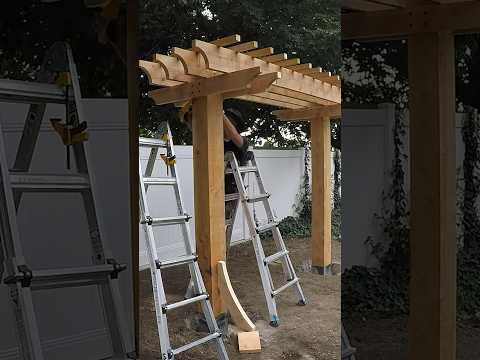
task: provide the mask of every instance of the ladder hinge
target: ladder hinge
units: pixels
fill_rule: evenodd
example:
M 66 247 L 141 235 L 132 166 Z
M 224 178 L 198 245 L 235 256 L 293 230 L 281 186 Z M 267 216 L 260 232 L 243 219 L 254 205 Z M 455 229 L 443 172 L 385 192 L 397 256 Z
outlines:
M 156 269 L 161 269 L 161 262 L 159 260 L 155 260 Z
M 184 213 L 185 218 L 186 216 L 185 221 L 188 222 L 192 217 L 192 216 L 186 213 Z
M 162 314 L 166 314 L 167 312 L 167 306 L 166 305 L 162 305 L 161 309 L 162 307 Z
M 152 225 L 153 223 L 153 218 L 150 216 L 146 216 L 144 220 L 141 221 L 141 225 L 142 224 Z
M 106 260 L 107 263 L 113 265 L 113 269 L 110 275 L 111 279 L 117 279 L 119 273 L 127 268 L 128 267 L 124 264 L 121 264 L 116 261 L 115 259 L 111 258 Z
M 21 282 L 22 287 L 29 287 L 33 278 L 33 274 L 31 269 L 26 265 L 24 264 L 25 265 L 21 265 L 17 266 L 18 272 L 22 273 L 18 275 L 12 275 L 5 278 L 4 283 L 7 284 L 13 284 L 17 282 Z

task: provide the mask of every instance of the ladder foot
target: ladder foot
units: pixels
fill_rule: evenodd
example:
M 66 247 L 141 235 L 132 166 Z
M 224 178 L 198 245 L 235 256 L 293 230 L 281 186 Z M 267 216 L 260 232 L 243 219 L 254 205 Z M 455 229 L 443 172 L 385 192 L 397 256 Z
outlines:
M 279 320 L 278 318 L 275 319 L 270 321 L 270 326 L 274 327 L 278 327 L 280 325 Z
M 300 306 L 305 306 L 307 304 L 306 300 L 302 299 L 303 300 L 298 301 L 297 305 Z

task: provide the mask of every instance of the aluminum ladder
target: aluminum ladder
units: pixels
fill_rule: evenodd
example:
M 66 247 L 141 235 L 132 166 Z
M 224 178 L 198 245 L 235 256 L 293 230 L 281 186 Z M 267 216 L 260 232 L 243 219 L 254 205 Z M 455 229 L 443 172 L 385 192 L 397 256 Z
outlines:
M 223 342 L 222 335 L 216 321 L 202 277 L 198 263 L 198 257 L 192 248 L 190 231 L 188 222 L 191 217 L 185 211 L 182 198 L 176 163 L 173 142 L 170 129 L 167 122 L 165 132 L 158 138 L 139 138 L 139 146 L 150 148 L 149 158 L 144 171 L 140 160 L 139 165 L 140 203 L 141 223 L 145 232 L 147 254 L 149 262 L 156 313 L 157 326 L 161 349 L 162 359 L 174 359 L 176 355 L 200 345 L 213 341 L 216 346 L 219 360 L 228 360 L 228 356 Z M 177 348 L 173 349 L 170 342 L 167 317 L 169 311 L 194 303 L 200 303 L 209 331 L 207 336 Z M 154 228 L 166 225 L 180 225 L 187 255 L 167 260 L 160 260 L 156 246 Z M 185 300 L 173 303 L 167 303 L 161 271 L 167 267 L 188 266 L 190 274 L 190 282 L 191 290 L 186 293 Z M 147 196 L 150 186 L 168 186 L 173 187 L 176 200 L 177 212 L 173 217 L 157 218 L 152 217 Z M 161 148 L 163 159 L 167 168 L 167 177 L 152 177 L 153 171 Z
M 112 354 L 110 359 L 136 359 L 133 340 L 127 326 L 118 280 L 119 273 L 126 269 L 125 265 L 118 263 L 113 257 L 105 241 L 102 225 L 97 217 L 94 192 L 95 188 L 93 176 L 88 170 L 88 159 L 87 146 L 83 141 L 71 145 L 77 169 L 76 173 L 52 174 L 31 173 L 29 170 L 47 103 L 62 103 L 72 110 L 68 115 L 72 121 L 71 125 L 76 126 L 84 119 L 77 73 L 70 47 L 64 43 L 56 43 L 50 50 L 49 59 L 56 62 L 47 64 L 52 72 L 59 70 L 69 74 L 71 82 L 63 88 L 49 83 L 39 83 L 8 80 L 0 80 L 0 101 L 26 103 L 30 105 L 13 168 L 9 170 L 3 133 L 0 126 L 0 230 L 2 250 L 0 254 L 0 263 L 5 263 L 5 275 L 2 283 L 9 287 L 11 301 L 14 310 L 19 340 L 20 358 L 30 360 L 43 360 L 45 356 L 42 346 L 32 294 L 35 290 L 68 288 L 94 285 L 98 286 L 100 299 L 112 345 Z M 17 218 L 17 212 L 24 192 L 63 193 L 79 193 L 82 198 L 88 224 L 89 239 L 92 251 L 92 265 L 82 267 L 39 270 L 31 269 L 23 254 Z M 49 69 L 44 69 L 42 75 L 46 75 Z
M 279 316 L 277 310 L 275 298 L 283 291 L 290 287 L 295 287 L 299 300 L 297 304 L 301 306 L 306 305 L 306 301 L 298 278 L 296 274 L 288 252 L 278 227 L 279 223 L 275 220 L 272 208 L 269 201 L 270 194 L 266 192 L 253 152 L 249 151 L 247 155 L 247 162 L 246 166 L 240 166 L 237 161 L 233 152 L 227 152 L 225 155 L 225 175 L 232 174 L 234 175 L 237 193 L 225 194 L 226 210 L 226 233 L 227 249 L 231 244 L 231 239 L 234 222 L 238 206 L 241 203 L 246 218 L 254 248 L 258 267 L 260 273 L 262 284 L 270 318 L 270 325 L 276 327 L 279 325 Z M 286 280 L 286 283 L 276 288 L 274 286 L 269 267 L 269 265 L 280 260 Z M 265 209 L 268 220 L 266 224 L 258 225 L 255 220 L 254 215 L 248 204 L 261 202 Z M 262 244 L 260 235 L 271 231 L 276 247 L 276 252 L 266 257 Z M 244 180 L 244 176 L 249 173 L 255 174 L 258 185 L 259 194 L 249 195 Z

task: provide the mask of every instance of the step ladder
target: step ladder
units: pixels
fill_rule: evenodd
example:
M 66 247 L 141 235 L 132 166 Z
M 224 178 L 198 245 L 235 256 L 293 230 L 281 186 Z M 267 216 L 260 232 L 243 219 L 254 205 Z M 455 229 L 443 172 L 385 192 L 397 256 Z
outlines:
M 139 143 L 140 147 L 150 148 L 149 158 L 144 171 L 140 160 L 139 169 L 141 223 L 145 232 L 146 246 L 151 276 L 162 359 L 173 359 L 178 354 L 206 343 L 214 342 L 216 346 L 219 360 L 228 360 L 228 356 L 223 342 L 222 335 L 216 322 L 207 291 L 204 285 L 198 262 L 198 257 L 192 248 L 190 232 L 188 222 L 191 217 L 185 211 L 182 198 L 176 163 L 173 142 L 170 129 L 167 122 L 165 132 L 158 139 L 146 138 L 140 138 Z M 195 303 L 200 303 L 209 331 L 207 336 L 175 349 L 173 349 L 170 343 L 167 315 L 171 310 L 177 309 Z M 166 225 L 180 225 L 187 255 L 167 260 L 160 260 L 155 241 L 154 228 Z M 190 274 L 191 291 L 187 292 L 184 300 L 173 303 L 167 303 L 161 271 L 167 267 L 188 266 Z M 147 196 L 150 186 L 169 186 L 173 188 L 176 199 L 177 213 L 173 216 L 162 218 L 152 218 Z M 162 149 L 162 158 L 167 168 L 167 177 L 152 177 L 153 172 L 160 149 Z
M 276 306 L 276 297 L 285 290 L 291 287 L 296 289 L 299 300 L 297 304 L 301 306 L 306 305 L 306 300 L 283 239 L 278 227 L 279 222 L 275 220 L 272 208 L 269 201 L 270 194 L 266 192 L 253 151 L 248 151 L 245 165 L 240 166 L 233 152 L 226 152 L 225 157 L 225 175 L 233 174 L 236 186 L 236 193 L 225 194 L 226 210 L 226 234 L 227 248 L 230 248 L 233 228 L 238 206 L 241 202 L 247 222 L 254 248 L 270 319 L 270 325 L 275 327 L 279 325 L 279 318 Z M 273 283 L 270 271 L 269 265 L 277 261 L 281 262 L 286 281 L 286 283 L 276 288 Z M 266 224 L 257 224 L 249 204 L 261 202 L 266 210 L 267 220 Z M 271 232 L 276 246 L 276 252 L 268 256 L 265 255 L 260 235 Z M 259 194 L 254 195 L 248 194 L 244 179 L 247 173 L 253 173 L 257 179 Z
M 349 339 L 343 326 L 343 322 L 342 321 L 341 328 L 341 359 L 344 360 L 353 360 L 357 359 L 355 357 L 356 349 L 351 346 Z
M 71 145 L 77 169 L 76 174 L 42 174 L 29 172 L 32 159 L 47 103 L 63 103 L 72 111 L 67 113 L 71 121 L 70 125 L 75 126 L 84 120 L 78 78 L 70 47 L 64 43 L 55 43 L 46 57 L 52 60 L 40 75 L 60 70 L 69 74 L 72 82 L 63 88 L 48 83 L 44 84 L 5 80 L 0 80 L 0 101 L 26 103 L 30 106 L 12 170 L 8 167 L 4 136 L 0 126 L 0 233 L 3 252 L 0 252 L 0 263 L 5 263 L 5 273 L 3 277 L 3 284 L 9 287 L 11 301 L 15 314 L 21 359 L 36 360 L 45 360 L 32 294 L 35 290 L 68 288 L 94 285 L 98 287 L 100 299 L 112 345 L 112 355 L 110 359 L 136 359 L 131 335 L 128 330 L 118 282 L 118 274 L 127 267 L 116 262 L 106 244 L 102 227 L 96 213 L 93 174 L 89 173 L 87 147 L 83 140 Z M 92 262 L 90 266 L 36 270 L 30 267 L 23 254 L 17 219 L 17 212 L 24 192 L 42 192 L 51 193 L 58 192 L 79 193 L 82 198 L 88 224 L 92 254 Z

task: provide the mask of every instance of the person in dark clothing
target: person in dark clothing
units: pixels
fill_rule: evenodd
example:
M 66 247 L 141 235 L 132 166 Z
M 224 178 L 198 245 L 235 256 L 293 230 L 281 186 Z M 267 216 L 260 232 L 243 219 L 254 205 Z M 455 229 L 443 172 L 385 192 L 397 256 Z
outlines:
M 249 159 L 249 153 L 248 149 L 250 145 L 248 138 L 239 134 L 244 125 L 244 120 L 240 111 L 233 108 L 227 108 L 224 111 L 223 127 L 224 125 L 224 154 L 230 151 L 233 152 L 237 161 L 240 166 L 245 166 Z M 234 175 L 232 174 L 225 174 L 225 194 L 237 193 L 237 190 Z M 190 130 L 192 129 L 191 121 L 192 121 L 191 107 L 187 104 L 183 111 L 180 112 L 180 117 L 182 122 L 186 123 Z M 226 217 L 228 218 L 230 210 L 232 211 L 228 205 L 226 208 Z

